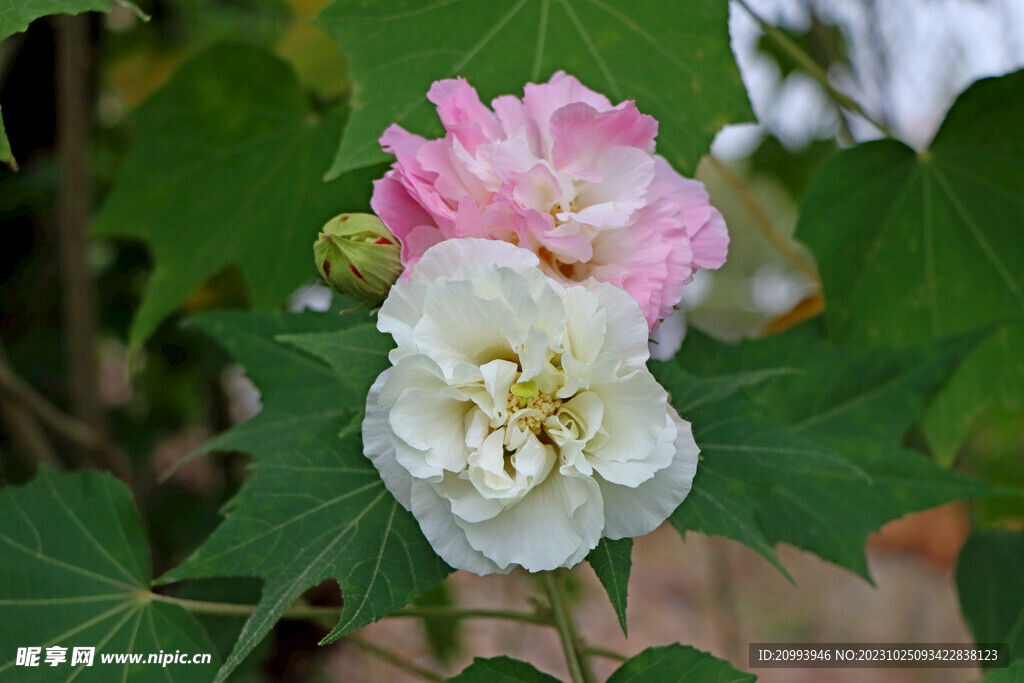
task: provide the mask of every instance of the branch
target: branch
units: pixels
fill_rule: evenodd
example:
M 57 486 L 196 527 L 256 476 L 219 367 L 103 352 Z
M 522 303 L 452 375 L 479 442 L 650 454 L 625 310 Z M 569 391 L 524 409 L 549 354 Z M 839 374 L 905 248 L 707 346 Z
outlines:
M 464 609 L 439 606 L 435 607 L 414 607 L 398 610 L 383 618 L 421 618 L 433 616 L 442 616 L 458 619 L 496 619 L 516 621 L 545 626 L 554 626 L 553 622 L 544 616 L 533 612 L 478 609 Z M 256 605 L 214 602 L 179 598 L 149 592 L 144 598 L 178 605 L 190 612 L 231 616 L 247 616 L 255 613 Z M 340 617 L 344 607 L 316 606 L 297 604 L 284 611 L 281 619 L 306 620 L 315 620 Z
M 57 126 L 57 149 L 59 161 L 60 179 L 56 219 L 62 291 L 63 330 L 68 373 L 68 383 L 71 411 L 78 420 L 96 429 L 102 427 L 103 415 L 97 394 L 96 323 L 97 304 L 92 273 L 88 262 L 89 240 L 87 229 L 92 190 L 89 163 L 90 130 L 92 121 L 90 88 L 92 67 L 88 15 L 60 15 L 53 19 L 56 58 Z
M 416 607 L 397 611 L 385 617 L 408 618 L 421 618 L 429 616 L 445 616 L 458 619 L 503 619 L 548 626 L 554 625 L 550 619 L 532 612 L 476 609 L 464 609 L 445 607 Z M 144 601 L 154 600 L 176 605 L 192 613 L 214 614 L 224 616 L 250 616 L 256 611 L 256 605 L 204 601 L 180 598 L 142 591 L 139 598 Z M 444 677 L 420 666 L 396 653 L 352 634 L 342 637 L 357 647 L 403 670 L 429 681 L 444 681 Z M 325 621 L 338 618 L 344 607 L 307 606 L 300 601 L 281 614 L 283 619 Z M 609 652 L 595 649 L 593 654 L 603 656 L 622 657 Z
M 894 132 L 882 121 L 868 113 L 859 103 L 837 89 L 831 84 L 825 71 L 798 45 L 782 30 L 766 21 L 749 6 L 746 0 L 737 0 L 738 4 L 754 19 L 764 33 L 794 60 L 804 70 L 821 85 L 826 92 L 839 106 L 855 113 L 869 122 L 887 137 L 898 139 Z
M 445 677 L 418 665 L 395 652 L 377 645 L 360 637 L 350 634 L 342 638 L 360 649 L 398 668 L 425 680 L 439 682 L 446 681 Z
M 0 394 L 9 402 L 34 416 L 40 423 L 56 434 L 80 446 L 87 452 L 96 456 L 97 464 L 112 472 L 123 479 L 128 480 L 130 470 L 123 453 L 100 432 L 92 427 L 66 414 L 56 407 L 14 372 L 8 362 L 2 347 L 0 345 Z
M 0 397 L 0 404 L 16 453 L 21 452 L 26 453 L 33 462 L 41 462 L 55 469 L 63 469 L 63 465 L 59 460 L 44 432 L 33 415 L 9 398 Z

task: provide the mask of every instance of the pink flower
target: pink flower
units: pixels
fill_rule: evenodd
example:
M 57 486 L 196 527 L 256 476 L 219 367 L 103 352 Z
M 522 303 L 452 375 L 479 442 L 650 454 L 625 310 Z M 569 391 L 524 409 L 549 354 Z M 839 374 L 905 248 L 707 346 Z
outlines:
M 471 237 L 504 240 L 536 252 L 547 275 L 565 284 L 592 278 L 624 288 L 639 304 L 652 331 L 670 314 L 696 269 L 720 267 L 725 260 L 729 238 L 721 214 L 711 206 L 703 185 L 676 172 L 664 158 L 654 154 L 657 120 L 639 112 L 632 100 L 613 107 L 607 98 L 586 88 L 575 78 L 559 71 L 545 84 L 527 84 L 522 99 L 507 95 L 492 100 L 493 111 L 482 104 L 475 89 L 461 78 L 435 82 L 428 93 L 447 132 L 443 139 L 427 140 L 392 124 L 379 139 L 384 150 L 398 157 L 391 170 L 375 184 L 371 206 L 402 244 L 403 281 L 429 246 L 448 239 Z

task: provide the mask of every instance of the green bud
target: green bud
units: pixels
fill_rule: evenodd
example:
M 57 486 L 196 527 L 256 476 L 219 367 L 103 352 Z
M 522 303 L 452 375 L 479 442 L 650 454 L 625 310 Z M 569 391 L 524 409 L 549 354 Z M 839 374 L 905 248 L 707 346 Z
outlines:
M 371 304 L 377 303 L 384 299 L 391 287 L 403 270 L 400 260 L 400 244 L 376 215 L 355 213 L 336 216 L 325 224 L 314 246 L 314 254 L 318 270 L 326 282 L 339 294 L 350 296 Z

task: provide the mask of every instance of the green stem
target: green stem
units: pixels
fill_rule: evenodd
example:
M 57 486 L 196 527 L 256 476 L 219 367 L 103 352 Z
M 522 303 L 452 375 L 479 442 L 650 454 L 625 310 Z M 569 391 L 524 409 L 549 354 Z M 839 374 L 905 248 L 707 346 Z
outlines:
M 547 571 L 540 573 L 538 578 L 548 598 L 554 619 L 561 641 L 572 683 L 596 683 L 596 679 L 587 662 L 585 646 L 578 634 L 570 612 L 561 581 L 561 576 L 556 576 L 554 572 Z
M 396 653 L 359 637 L 352 635 L 348 635 L 343 638 L 360 649 L 390 664 L 395 667 L 417 676 L 425 680 L 438 682 L 445 681 L 445 677 L 416 664 Z
M 583 650 L 584 654 L 591 656 L 614 660 L 620 662 L 624 662 L 628 660 L 627 656 L 615 651 L 595 646 L 588 646 Z
M 555 625 L 549 618 L 532 612 L 478 609 L 463 609 L 440 606 L 422 606 L 403 609 L 390 614 L 385 618 L 418 618 L 442 616 L 458 619 L 502 619 L 544 626 Z M 255 605 L 202 601 L 149 593 L 144 598 L 179 605 L 191 613 L 213 614 L 227 616 L 249 616 L 257 610 Z M 327 617 L 337 618 L 342 613 L 343 607 L 333 607 L 313 606 L 297 604 L 292 606 L 281 615 L 281 619 L 321 619 Z
M 894 132 L 883 122 L 870 114 L 856 101 L 833 86 L 823 68 L 819 65 L 798 45 L 783 31 L 765 20 L 751 8 L 745 0 L 736 0 L 739 4 L 758 24 L 763 32 L 793 59 L 804 70 L 821 85 L 832 99 L 841 107 L 857 114 L 869 122 L 887 137 L 898 139 Z
M 450 617 L 458 619 L 501 619 L 522 622 L 542 626 L 554 626 L 553 621 L 548 617 L 531 612 L 523 611 L 476 609 L 464 609 L 440 606 L 420 606 L 402 609 L 393 613 L 387 617 Z

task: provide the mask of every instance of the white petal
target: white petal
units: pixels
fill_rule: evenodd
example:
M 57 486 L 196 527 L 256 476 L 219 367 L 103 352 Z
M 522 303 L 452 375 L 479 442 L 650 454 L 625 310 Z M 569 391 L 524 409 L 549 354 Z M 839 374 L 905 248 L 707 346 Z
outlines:
M 649 356 L 648 341 L 648 326 L 643 313 L 635 299 L 624 290 L 611 284 L 590 279 L 582 283 L 587 290 L 596 296 L 600 307 L 606 312 L 607 318 L 601 351 L 613 354 L 622 358 L 622 367 L 624 371 L 645 367 Z
M 481 366 L 486 393 L 490 398 L 494 410 L 487 415 L 503 424 L 507 419 L 508 414 L 507 407 L 507 401 L 511 384 L 516 381 L 516 377 L 519 371 L 516 364 L 510 361 L 496 360 Z
M 623 462 L 647 459 L 651 456 L 665 427 L 665 413 L 668 395 L 645 368 L 623 378 L 595 378 L 590 389 L 599 396 L 604 405 L 602 425 L 608 434 L 608 441 L 598 452 L 592 452 L 592 463 L 597 467 L 595 460 Z
M 495 359 L 517 361 L 513 347 L 524 342 L 527 332 L 513 311 L 503 301 L 482 299 L 474 295 L 472 283 L 462 281 L 439 281 L 432 282 L 424 307 L 424 314 L 414 332 L 418 346 L 448 373 L 459 363 L 481 366 Z
M 504 436 L 504 430 L 498 429 L 486 438 L 480 448 L 471 454 L 468 461 L 468 476 L 480 496 L 502 501 L 516 498 L 521 489 L 510 475 L 506 472 L 503 442 Z
M 378 313 L 377 327 L 381 332 L 391 334 L 398 346 L 390 352 L 389 357 L 392 363 L 396 364 L 401 358 L 415 352 L 416 346 L 412 330 L 423 315 L 423 303 L 427 288 L 426 283 L 417 282 L 399 283 L 393 286 Z
M 685 312 L 680 309 L 674 311 L 669 317 L 662 321 L 658 329 L 651 335 L 648 347 L 651 359 L 666 361 L 674 357 L 679 350 L 685 338 L 687 329 Z
M 666 417 L 663 427 L 658 433 L 656 443 L 649 451 L 637 453 L 638 457 L 622 461 L 589 456 L 588 461 L 599 475 L 610 483 L 631 487 L 635 487 L 647 481 L 659 471 L 671 464 L 675 451 L 674 441 L 677 437 L 677 429 L 672 419 Z M 595 450 L 599 455 L 603 450 Z M 608 436 L 606 431 L 602 436 Z
M 459 268 L 471 264 L 490 262 L 500 266 L 507 266 L 517 268 L 533 268 L 539 264 L 538 258 L 531 252 L 502 241 L 470 238 L 446 240 L 429 248 L 417 263 L 410 277 L 410 281 L 425 281 L 430 282 L 436 279 L 454 276 Z
M 535 435 L 531 435 L 519 450 L 512 454 L 511 463 L 518 479 L 529 490 L 546 479 L 556 460 L 555 450 L 552 446 L 542 444 Z
M 457 472 L 464 468 L 470 451 L 466 446 L 465 421 L 468 411 L 475 405 L 467 400 L 458 400 L 427 391 L 412 389 L 404 392 L 390 411 L 389 425 L 396 436 L 411 447 L 426 453 L 422 469 L 410 470 L 413 475 L 419 477 L 441 474 L 440 469 Z
M 690 424 L 680 418 L 670 407 L 667 412 L 677 428 L 677 436 L 674 444 L 676 452 L 670 465 L 656 473 L 653 478 L 635 488 L 620 486 L 598 479 L 604 498 L 604 509 L 606 522 L 604 536 L 614 539 L 644 535 L 654 530 L 672 514 L 690 491 L 698 460 L 699 450 L 693 438 Z
M 441 369 L 427 356 L 420 354 L 414 354 L 403 358 L 388 370 L 387 382 L 381 386 L 379 400 L 382 405 L 389 409 L 395 404 L 402 392 L 412 389 L 420 389 L 425 391 L 442 392 L 446 386 Z
M 594 479 L 562 476 L 553 472 L 545 481 L 536 487 L 520 502 L 490 520 L 473 524 L 455 521 L 464 531 L 471 546 L 481 552 L 500 567 L 508 567 L 518 564 L 533 572 L 573 566 L 583 559 L 595 547 L 600 539 L 604 523 L 600 489 Z
M 492 518 L 504 510 L 505 506 L 500 500 L 482 497 L 472 482 L 452 473 L 446 473 L 442 482 L 432 484 L 436 492 L 443 498 L 448 499 L 453 514 L 468 522 L 477 522 Z
M 595 435 L 602 424 L 604 406 L 598 395 L 592 392 L 582 392 L 563 404 L 546 422 L 546 432 L 556 444 L 561 445 L 568 441 L 573 441 L 579 443 L 581 448 Z
M 606 332 L 607 312 L 599 309 L 600 298 L 584 287 L 569 287 L 563 292 L 562 299 L 565 308 L 566 328 L 569 350 L 574 359 L 583 364 L 589 364 L 594 360 L 602 346 Z
M 381 373 L 369 390 L 366 407 L 366 413 L 361 427 L 364 453 L 372 462 L 380 474 L 387 488 L 406 509 L 410 509 L 410 491 L 412 479 L 408 471 L 397 462 L 392 441 L 392 432 L 388 423 L 388 410 L 380 405 L 379 400 L 381 389 L 394 369 L 388 369 Z
M 449 503 L 435 492 L 429 483 L 414 480 L 411 492 L 411 507 L 423 533 L 433 548 L 443 560 L 456 569 L 462 569 L 480 575 L 497 573 L 508 574 L 514 566 L 500 567 L 470 546 L 462 529 L 457 526 Z

